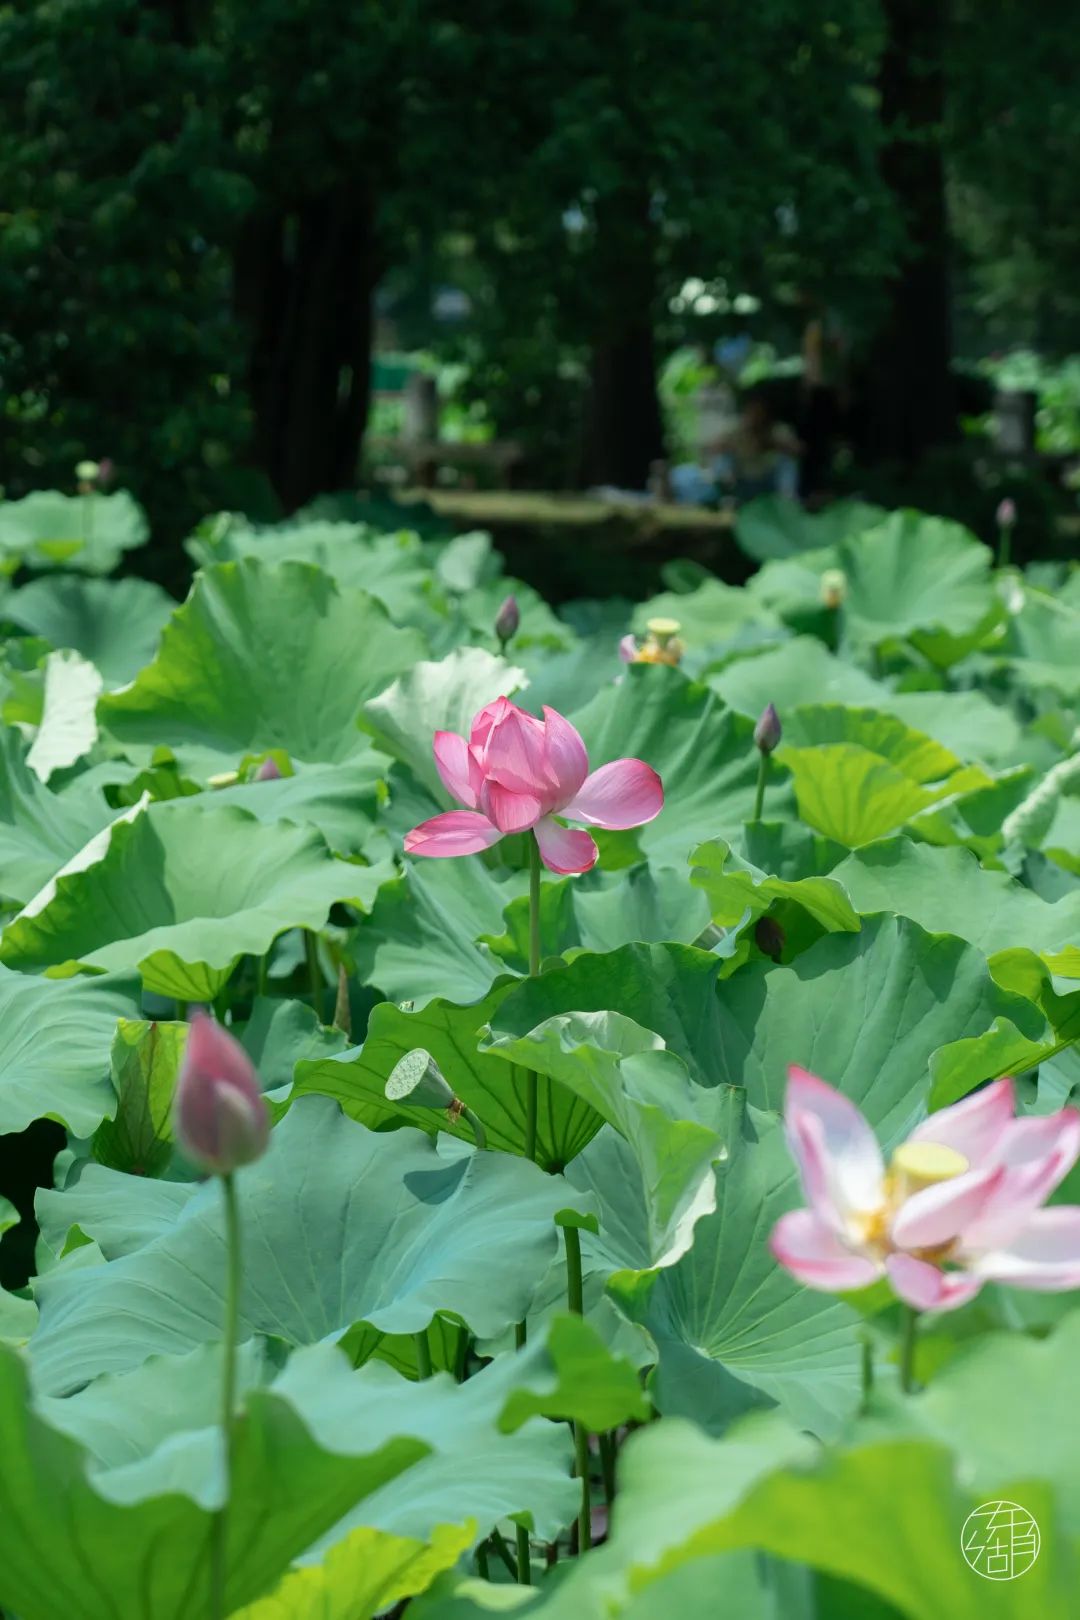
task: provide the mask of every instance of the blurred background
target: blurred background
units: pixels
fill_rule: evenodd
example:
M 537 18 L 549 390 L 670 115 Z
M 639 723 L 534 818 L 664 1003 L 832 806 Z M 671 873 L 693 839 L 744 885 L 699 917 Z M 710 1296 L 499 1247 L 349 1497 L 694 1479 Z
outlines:
M 43 486 L 72 489 L 79 460 L 102 457 L 147 508 L 155 540 L 140 568 L 173 585 L 185 566 L 181 540 L 206 513 L 230 508 L 267 522 L 301 510 L 354 516 L 402 509 L 402 523 L 491 528 L 519 571 L 556 597 L 600 591 L 619 545 L 645 558 L 689 554 L 738 573 L 721 521 L 741 499 L 768 492 L 816 506 L 845 493 L 955 516 L 989 539 L 1001 497 L 1016 500 L 1018 554 L 1076 552 L 1076 460 L 1080 455 L 1080 96 L 1080 35 L 1072 8 L 1042 0 L 762 0 L 750 7 L 686 0 L 333 0 L 19 0 L 0 9 L 0 481 L 11 500 Z M 590 546 L 598 512 L 615 527 L 617 546 Z

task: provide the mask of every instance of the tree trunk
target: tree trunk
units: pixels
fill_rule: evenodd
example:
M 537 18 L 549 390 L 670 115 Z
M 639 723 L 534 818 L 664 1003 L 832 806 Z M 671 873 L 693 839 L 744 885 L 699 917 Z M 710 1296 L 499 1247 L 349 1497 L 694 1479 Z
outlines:
M 254 455 L 288 512 L 321 494 L 352 487 L 369 408 L 373 292 L 378 277 L 373 201 L 364 190 L 342 187 L 325 197 L 305 200 L 292 208 L 260 214 L 249 221 L 236 254 L 236 309 L 251 333 L 248 384 L 255 414 Z
M 652 462 L 664 455 L 663 427 L 657 390 L 652 320 L 655 286 L 652 227 L 647 194 L 633 191 L 608 199 L 598 207 L 594 283 L 603 302 L 597 314 L 592 348 L 590 401 L 586 423 L 584 474 L 586 483 L 644 490 Z
M 882 172 L 898 203 L 908 245 L 889 287 L 889 309 L 872 353 L 867 385 L 865 449 L 872 458 L 914 464 L 927 449 L 953 440 L 957 431 L 951 360 L 951 323 L 948 237 L 942 133 L 945 106 L 944 43 L 947 20 L 944 0 L 885 0 L 884 10 L 888 33 L 880 78 L 882 120 L 887 136 L 880 160 Z

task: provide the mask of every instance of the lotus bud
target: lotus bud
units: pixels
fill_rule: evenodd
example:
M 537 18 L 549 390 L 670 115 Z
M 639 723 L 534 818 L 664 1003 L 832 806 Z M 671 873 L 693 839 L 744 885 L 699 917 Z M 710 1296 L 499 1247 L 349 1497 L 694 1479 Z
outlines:
M 267 757 L 259 766 L 253 776 L 253 781 L 261 781 L 278 780 L 282 778 L 282 773 L 273 757 Z
M 1000 502 L 997 508 L 996 519 L 999 527 L 1010 528 L 1015 525 L 1017 518 L 1017 508 L 1014 500 L 1006 496 Z
M 520 624 L 520 612 L 515 596 L 511 593 L 503 601 L 497 613 L 494 623 L 495 634 L 503 651 L 517 632 Z
M 173 1103 L 173 1128 L 176 1141 L 186 1157 L 201 1168 L 217 1175 L 227 1175 L 262 1156 L 269 1142 L 270 1117 L 253 1064 L 236 1039 L 206 1014 L 198 1010 L 192 1018 Z
M 769 703 L 762 712 L 754 728 L 753 739 L 756 746 L 764 756 L 771 755 L 781 741 L 782 731 L 780 719 L 773 704 Z
M 847 577 L 842 569 L 826 569 L 820 578 L 820 597 L 823 605 L 830 609 L 837 609 L 842 605 L 846 597 L 847 587 Z

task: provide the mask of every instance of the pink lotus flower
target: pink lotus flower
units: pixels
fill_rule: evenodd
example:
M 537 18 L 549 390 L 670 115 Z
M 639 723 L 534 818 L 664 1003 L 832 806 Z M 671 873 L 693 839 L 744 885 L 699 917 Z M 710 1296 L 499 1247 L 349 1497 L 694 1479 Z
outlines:
M 860 1289 L 886 1274 L 897 1296 L 918 1310 L 952 1310 L 973 1298 L 985 1282 L 1000 1282 L 1043 1292 L 1080 1288 L 1080 1206 L 1040 1207 L 1080 1156 L 1080 1113 L 1068 1107 L 1051 1116 L 1014 1118 L 1013 1082 L 1005 1078 L 926 1119 L 896 1151 L 887 1168 L 870 1126 L 852 1101 L 802 1068 L 790 1068 L 784 1123 L 809 1207 L 782 1216 L 769 1243 L 775 1258 L 804 1285 L 827 1292 Z
M 233 1036 L 203 1012 L 197 1010 L 192 1018 L 173 1103 L 174 1137 L 183 1152 L 195 1165 L 222 1176 L 260 1157 L 268 1146 L 270 1125 L 268 1109 L 250 1058 Z
M 653 820 L 663 807 L 663 789 L 658 773 L 639 759 L 621 759 L 589 773 L 588 755 L 579 733 L 565 718 L 546 706 L 542 722 L 502 696 L 484 707 L 474 718 L 468 740 L 454 732 L 438 731 L 434 738 L 434 757 L 439 774 L 448 791 L 468 809 L 437 815 L 412 830 L 403 841 L 406 852 L 417 855 L 446 857 L 479 853 L 509 834 L 533 830 L 545 866 L 560 874 L 584 873 L 595 864 L 599 850 L 588 832 L 566 828 L 553 818 L 558 815 L 609 829 L 627 829 Z

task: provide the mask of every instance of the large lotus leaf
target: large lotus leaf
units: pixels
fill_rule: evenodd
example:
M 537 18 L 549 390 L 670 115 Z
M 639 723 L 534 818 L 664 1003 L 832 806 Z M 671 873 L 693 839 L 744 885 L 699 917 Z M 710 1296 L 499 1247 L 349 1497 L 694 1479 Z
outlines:
M 531 1337 L 521 1357 L 503 1356 L 497 1364 L 511 1391 L 500 1416 L 499 1428 L 511 1433 L 532 1416 L 578 1420 L 594 1433 L 609 1430 L 631 1421 L 646 1422 L 652 1411 L 640 1385 L 636 1369 L 628 1359 L 611 1353 L 595 1327 L 582 1317 L 563 1314 L 551 1318 L 540 1335 Z
M 713 922 L 730 929 L 761 916 L 777 901 L 790 901 L 799 905 L 828 931 L 855 930 L 860 926 L 860 919 L 843 887 L 832 876 L 810 872 L 806 877 L 786 878 L 773 875 L 735 854 L 724 840 L 713 840 L 697 847 L 692 853 L 692 880 L 704 892 Z
M 923 1115 L 936 1069 L 956 1044 L 966 1041 L 966 1090 L 995 1074 L 993 1029 L 998 1018 L 1035 1038 L 1043 1031 L 1042 1015 L 1028 1002 L 997 987 L 980 952 L 956 937 L 928 933 L 906 918 L 867 917 L 860 932 L 826 935 L 786 967 L 751 962 L 718 986 L 718 1014 L 702 1056 L 714 1081 L 746 1086 L 750 1103 L 770 1111 L 782 1108 L 788 1065 L 800 1064 L 852 1097 L 889 1145 L 902 1138 Z
M 523 1317 L 556 1246 L 555 1214 L 582 1201 L 564 1181 L 508 1155 L 472 1153 L 412 1131 L 376 1134 L 346 1118 L 329 1099 L 309 1097 L 296 1102 L 274 1132 L 269 1154 L 237 1175 L 244 1222 L 245 1268 L 240 1310 L 243 1337 L 258 1331 L 296 1345 L 344 1335 L 356 1323 L 394 1334 L 421 1331 L 437 1311 L 452 1311 L 481 1336 L 492 1337 Z M 75 1225 L 101 1248 L 107 1262 L 78 1271 L 55 1270 L 38 1283 L 42 1318 L 32 1351 L 41 1388 L 64 1393 L 100 1372 L 125 1370 L 153 1353 L 175 1353 L 215 1339 L 222 1318 L 225 1263 L 221 1195 L 216 1183 L 175 1189 L 90 1165 L 79 1182 L 60 1193 L 41 1194 L 42 1220 L 55 1250 L 64 1229 Z M 153 1213 L 155 1235 L 133 1249 L 131 1227 L 145 1228 L 147 1210 Z
M 1030 690 L 1048 689 L 1073 703 L 1080 695 L 1080 666 L 1077 661 L 1076 650 L 1080 636 L 1080 614 L 1074 605 L 1038 591 L 1025 589 L 1020 610 L 1010 616 L 1008 633 L 999 654 L 1019 684 Z
M 432 746 L 435 731 L 451 730 L 467 736 L 475 713 L 500 695 L 512 696 L 525 682 L 524 670 L 480 648 L 459 648 L 438 662 L 412 661 L 414 666 L 365 704 L 365 724 L 379 748 L 404 764 L 441 804 L 452 804 L 435 768 Z
M 70 766 L 83 757 L 92 747 L 97 737 L 96 703 L 102 688 L 102 677 L 95 667 L 75 652 L 61 651 L 49 653 L 42 664 L 40 693 L 36 695 L 32 722 L 36 728 L 27 757 L 27 765 L 46 783 L 54 771 Z M 12 722 L 32 716 L 20 714 L 12 701 L 4 704 L 4 718 Z
M 933 737 L 962 758 L 995 764 L 1010 763 L 1022 757 L 1024 733 L 1013 714 L 976 689 L 957 691 L 904 691 L 886 695 L 879 704 L 915 729 Z
M 962 769 L 943 782 L 927 787 L 867 748 L 841 743 L 816 747 L 782 750 L 782 762 L 791 772 L 799 814 L 804 821 L 834 841 L 855 848 L 896 831 L 915 820 L 923 811 L 990 783 L 977 766 Z
M 664 785 L 665 805 L 659 816 L 637 834 L 641 848 L 654 866 L 682 866 L 692 846 L 710 836 L 731 835 L 752 814 L 759 758 L 752 742 L 752 727 L 736 714 L 725 711 L 714 695 L 666 666 L 629 666 L 621 683 L 601 691 L 573 719 L 585 739 L 593 769 L 625 756 L 643 759 L 659 772 Z M 776 789 L 775 804 L 786 803 L 784 789 Z
M 438 1574 L 453 1567 L 472 1540 L 468 1527 L 439 1526 L 428 1541 L 388 1534 L 365 1526 L 356 1529 L 330 1547 L 323 1562 L 289 1572 L 272 1594 L 234 1612 L 233 1620 L 332 1620 L 371 1620 L 406 1599 L 425 1591 Z
M 782 627 L 779 619 L 744 590 L 728 586 L 710 576 L 703 580 L 694 591 L 686 593 L 668 592 L 652 598 L 634 611 L 632 626 L 640 636 L 645 633 L 649 619 L 660 618 L 676 620 L 680 626 L 680 637 L 690 649 L 706 648 L 715 643 L 729 641 L 745 628 L 754 626 L 780 633 Z
M 139 1175 L 159 1175 L 171 1157 L 171 1103 L 189 1026 L 179 1022 L 150 1022 L 120 1019 L 111 1052 L 112 1083 L 116 1094 L 114 1117 L 103 1121 L 93 1137 L 92 1155 L 100 1164 Z
M 49 790 L 26 763 L 22 741 L 13 727 L 0 729 L 0 895 L 21 904 L 31 899 L 66 862 L 116 815 L 97 788 L 77 783 L 62 795 Z
M 0 503 L 0 551 L 15 565 L 20 562 L 35 569 L 61 567 L 91 574 L 109 574 L 125 552 L 145 544 L 149 533 L 145 515 L 126 490 L 107 495 L 96 493 L 71 497 L 56 491 L 37 491 L 19 500 Z
M 528 880 L 521 871 L 505 878 L 496 877 L 479 859 L 463 859 L 418 859 L 407 862 L 403 875 L 383 884 L 363 929 L 357 932 L 353 946 L 359 977 L 393 999 L 414 1001 L 418 1006 L 439 995 L 458 1002 L 474 1001 L 485 995 L 504 965 L 483 940 L 501 935 L 506 902 L 524 891 Z
M 910 510 L 892 512 L 878 527 L 843 542 L 838 553 L 848 579 L 844 611 L 845 627 L 859 642 L 876 643 L 922 630 L 942 630 L 955 637 L 972 633 L 996 602 L 991 575 L 992 553 L 959 524 Z
M 984 868 L 966 850 L 934 847 L 897 837 L 854 852 L 832 872 L 832 881 L 843 888 L 858 913 L 893 912 L 913 919 L 929 931 L 948 932 L 968 941 L 988 957 L 1009 949 L 1026 948 L 1041 956 L 1054 973 L 1066 979 L 1080 979 L 1080 889 L 1051 904 L 1005 873 Z
M 364 703 L 423 655 L 423 642 L 415 632 L 394 627 L 380 603 L 361 591 L 340 590 L 321 569 L 294 561 L 275 566 L 249 560 L 215 566 L 197 577 L 191 594 L 166 626 L 157 656 L 125 691 L 104 696 L 98 706 L 102 723 L 121 743 L 173 748 L 178 757 L 209 774 L 236 766 L 242 756 L 282 747 L 295 761 L 339 763 L 355 755 L 362 741 L 356 724 Z
M 4 604 L 4 615 L 25 630 L 46 640 L 54 649 L 73 649 L 97 668 L 109 687 L 129 682 L 155 654 L 162 631 L 177 604 L 158 585 L 139 579 L 108 580 L 66 575 L 38 578 L 13 593 Z
M 109 1054 L 118 1020 L 137 1013 L 137 981 L 116 977 L 59 981 L 30 977 L 0 967 L 0 1133 L 23 1131 L 33 1120 L 46 1117 L 61 1120 L 77 1137 L 89 1136 L 103 1119 L 114 1112 L 116 1098 L 109 1079 Z
M 471 1143 L 473 1132 L 464 1119 L 450 1121 L 445 1114 L 386 1098 L 385 1082 L 404 1053 L 422 1047 L 436 1060 L 455 1094 L 480 1117 L 490 1148 L 519 1155 L 524 1152 L 526 1133 L 526 1075 L 519 1066 L 479 1049 L 480 1032 L 492 1020 L 511 985 L 503 984 L 490 991 L 482 1000 L 466 1007 L 436 998 L 416 1010 L 405 1010 L 387 1001 L 373 1009 L 363 1047 L 299 1064 L 296 1076 L 296 1094 L 313 1093 L 332 1096 L 351 1117 L 376 1130 L 391 1124 L 410 1124 L 431 1132 L 446 1130 Z M 561 1167 L 576 1155 L 600 1127 L 601 1118 L 575 1094 L 546 1077 L 538 1087 L 536 1162 L 546 1168 Z
M 809 513 L 795 501 L 776 496 L 762 496 L 749 501 L 738 510 L 735 534 L 739 547 L 757 562 L 797 555 L 802 552 L 836 545 L 842 540 L 863 533 L 879 524 L 887 514 L 882 508 L 856 500 L 835 502 L 819 514 Z
M 775 1262 L 767 1243 L 778 1217 L 804 1201 L 784 1134 L 775 1124 L 759 1128 L 745 1117 L 744 1094 L 733 1092 L 725 1156 L 715 1171 L 715 1209 L 697 1221 L 691 1247 L 674 1264 L 659 1271 L 621 1271 L 611 1284 L 624 1311 L 648 1330 L 659 1351 L 659 1363 L 650 1383 L 652 1397 L 664 1415 L 686 1415 L 716 1434 L 747 1409 L 776 1402 L 795 1424 L 825 1437 L 835 1435 L 860 1401 L 859 1345 L 854 1312 L 834 1298 L 801 1287 Z M 593 1191 L 601 1210 L 601 1238 L 589 1240 L 594 1248 L 622 1214 L 623 1224 L 642 1195 L 628 1165 L 604 1164 L 599 1155 L 593 1169 L 606 1171 L 581 1182 Z
M 291 927 L 321 928 L 337 900 L 368 907 L 385 872 L 334 858 L 316 831 L 286 822 L 265 824 L 238 808 L 217 808 L 196 798 L 152 807 L 113 825 L 107 849 L 95 864 L 61 877 L 6 926 L 0 939 L 0 960 L 19 969 L 67 974 L 82 967 L 106 971 L 139 971 L 148 990 L 186 1000 L 211 1000 L 227 979 L 240 954 L 264 954 L 278 934 Z
M 835 657 L 814 637 L 798 637 L 780 646 L 733 662 L 707 677 L 707 683 L 733 710 L 754 720 L 771 701 L 782 716 L 800 705 L 847 703 L 879 708 L 886 706 L 887 688 L 856 667 Z
M 86 1620 L 210 1620 L 208 1583 L 210 1526 L 223 1494 L 219 1435 L 215 1422 L 216 1357 L 197 1352 L 185 1358 L 156 1360 L 126 1377 L 107 1379 L 68 1401 L 29 1402 L 22 1365 L 9 1353 L 0 1353 L 0 1423 L 5 1459 L 0 1494 L 0 1601 L 32 1620 L 71 1614 Z M 443 1375 L 418 1386 L 379 1366 L 353 1372 L 339 1352 L 322 1345 L 295 1355 L 271 1388 L 247 1390 L 245 1420 L 237 1426 L 228 1527 L 228 1612 L 259 1597 L 319 1540 L 339 1541 L 350 1531 L 349 1517 L 381 1531 L 392 1512 L 380 1489 L 429 1460 L 443 1463 L 441 1502 L 422 1530 L 388 1532 L 437 1539 L 442 1528 L 468 1518 L 470 1499 L 493 1502 L 494 1518 L 526 1509 L 530 1478 L 557 1531 L 573 1511 L 566 1431 L 535 1421 L 513 1435 L 501 1435 L 495 1426 L 505 1395 L 480 1377 L 461 1389 Z M 431 1486 L 416 1476 L 417 1495 L 423 1503 Z M 458 1467 L 462 1487 L 455 1495 L 449 1463 Z M 473 1538 L 468 1525 L 458 1545 Z
M 847 744 L 859 747 L 884 759 L 913 781 L 924 784 L 938 781 L 951 775 L 961 766 L 961 760 L 939 742 L 905 724 L 894 715 L 870 708 L 835 704 L 800 706 L 784 714 L 781 760 L 789 750 L 799 751 L 825 746 Z

